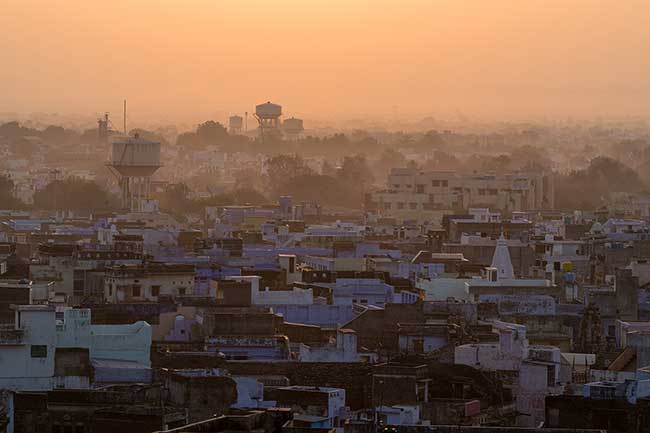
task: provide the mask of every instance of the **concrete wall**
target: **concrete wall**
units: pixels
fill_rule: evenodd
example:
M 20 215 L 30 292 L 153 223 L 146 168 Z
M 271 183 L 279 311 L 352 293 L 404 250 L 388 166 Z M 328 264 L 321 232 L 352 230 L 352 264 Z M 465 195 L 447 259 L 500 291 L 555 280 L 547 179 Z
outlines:
M 455 350 L 454 363 L 472 366 L 476 368 L 490 370 L 518 371 L 521 365 L 522 360 L 527 358 L 529 349 L 526 337 L 526 326 L 496 321 L 491 324 L 499 333 L 499 344 L 469 344 L 457 346 Z
M 253 377 L 236 376 L 231 378 L 236 382 L 237 390 L 237 402 L 232 406 L 235 408 L 257 408 L 264 399 L 264 385 L 258 381 Z
M 325 383 L 332 387 L 345 389 L 347 405 L 354 410 L 370 407 L 369 378 L 372 369 L 371 365 L 360 363 L 325 363 L 267 362 L 240 362 L 234 361 L 227 363 L 226 367 L 233 376 L 242 375 L 250 376 L 269 375 L 287 376 L 291 383 L 309 386 L 321 386 Z
M 302 344 L 300 346 L 299 361 L 304 362 L 359 362 L 359 355 L 357 351 L 357 335 L 353 332 L 337 332 L 336 346 L 327 345 L 320 347 L 318 346 L 312 347 Z
M 91 345 L 91 314 L 89 309 L 66 309 L 64 312 L 64 320 L 63 324 L 57 325 L 57 346 L 63 348 L 89 348 Z
M 351 303 L 357 303 L 370 305 L 383 306 L 389 303 L 393 303 L 395 295 L 393 286 L 389 285 L 378 279 L 344 278 L 340 278 L 336 280 L 336 284 L 333 289 L 333 303 L 337 305 L 345 305 Z
M 159 314 L 159 323 L 156 325 L 152 325 L 152 341 L 160 341 L 164 340 L 169 341 L 186 341 L 185 339 L 177 340 L 172 339 L 179 336 L 176 328 L 178 328 L 177 319 L 179 315 L 185 318 L 186 321 L 190 322 L 195 319 L 196 311 L 196 307 L 179 306 L 175 312 L 167 312 Z
M 273 305 L 273 311 L 283 316 L 285 322 L 315 325 L 331 328 L 335 328 L 346 323 L 355 317 L 353 310 L 352 305 L 312 304 L 314 305 Z
M 183 289 L 186 295 L 194 294 L 195 278 L 194 274 L 185 274 L 142 276 L 138 278 L 113 278 L 107 273 L 104 286 L 104 299 L 110 303 L 146 301 L 157 302 L 160 296 L 154 296 L 154 287 L 158 286 L 159 295 L 173 296 L 180 295 Z M 133 296 L 133 285 L 140 286 L 140 296 Z
M 400 335 L 399 338 L 399 345 L 400 351 L 411 353 L 415 353 L 415 349 L 414 344 L 416 340 L 423 340 L 423 349 L 424 353 L 432 352 L 442 347 L 446 346 L 448 342 L 446 337 L 442 336 L 422 336 Z
M 22 311 L 17 315 L 18 327 L 24 332 L 19 344 L 0 344 L 0 387 L 8 389 L 27 390 L 36 390 L 51 389 L 54 372 L 54 366 L 56 342 L 56 326 L 54 326 L 55 312 L 53 308 L 48 310 Z M 43 346 L 45 350 L 44 356 L 40 357 L 43 353 L 33 352 L 33 346 Z
M 265 306 L 280 305 L 309 305 L 313 304 L 313 293 L 311 289 L 292 289 L 294 290 L 271 291 L 267 290 L 259 291 L 252 291 L 251 301 L 253 305 Z
M 432 279 L 418 279 L 416 283 L 416 287 L 424 291 L 426 301 L 444 301 L 451 297 L 459 300 L 470 300 L 469 289 L 465 283 L 469 281 L 469 279 L 448 278 L 436 278 Z
M 172 403 L 189 408 L 189 422 L 196 422 L 225 414 L 233 403 L 237 403 L 237 384 L 232 378 L 221 376 L 210 376 L 186 377 L 176 374 L 172 374 L 164 380 L 166 385 L 169 389 L 169 398 Z
M 517 425 L 525 427 L 533 427 L 538 425 L 545 420 L 545 398 L 549 391 L 547 384 L 547 371 L 548 365 L 525 362 L 521 366 L 517 390 L 515 395 L 517 411 L 527 416 L 522 415 L 517 418 Z
M 615 273 L 616 277 L 616 304 L 620 319 L 625 320 L 637 320 L 638 316 L 638 296 L 637 292 L 639 287 L 639 281 L 638 277 L 633 276 L 631 269 L 616 269 Z
M 131 325 L 92 325 L 91 352 L 91 358 L 118 360 L 137 362 L 145 366 L 150 366 L 150 352 L 152 331 L 151 326 L 144 322 L 137 322 Z

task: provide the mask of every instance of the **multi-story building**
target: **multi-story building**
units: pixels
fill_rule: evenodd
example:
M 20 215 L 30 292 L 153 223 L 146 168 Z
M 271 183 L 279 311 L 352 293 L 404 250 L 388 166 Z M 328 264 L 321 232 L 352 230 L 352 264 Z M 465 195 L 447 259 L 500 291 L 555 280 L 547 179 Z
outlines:
M 151 328 L 146 322 L 138 322 L 128 325 L 91 325 L 91 309 L 65 309 L 59 319 L 55 307 L 47 305 L 22 305 L 15 307 L 15 323 L 0 328 L 0 389 L 32 391 L 41 390 L 50 390 L 54 388 L 81 389 L 90 387 L 91 375 L 95 382 L 145 382 L 150 379 L 150 362 Z
M 384 215 L 403 219 L 438 220 L 455 210 L 466 210 L 472 207 L 481 207 L 501 210 L 507 212 L 549 208 L 554 207 L 554 192 L 553 181 L 550 175 L 534 172 L 511 173 L 494 175 L 462 174 L 450 171 L 435 171 L 425 172 L 414 169 L 392 169 L 387 180 L 387 189 L 372 193 L 367 197 L 366 209 Z
M 104 290 L 105 301 L 110 303 L 133 302 L 141 302 L 145 301 L 154 302 L 159 301 L 161 296 L 173 297 L 190 295 L 194 294 L 195 278 L 195 266 L 190 264 L 174 264 L 151 262 L 147 262 L 141 265 L 127 265 L 115 266 L 106 271 Z
M 294 420 L 298 420 L 307 421 L 315 427 L 320 428 L 333 429 L 338 432 L 342 431 L 346 401 L 346 393 L 344 389 L 328 387 L 323 387 L 299 386 L 280 387 L 270 392 L 272 398 L 276 401 L 277 407 L 287 407 L 295 409 Z

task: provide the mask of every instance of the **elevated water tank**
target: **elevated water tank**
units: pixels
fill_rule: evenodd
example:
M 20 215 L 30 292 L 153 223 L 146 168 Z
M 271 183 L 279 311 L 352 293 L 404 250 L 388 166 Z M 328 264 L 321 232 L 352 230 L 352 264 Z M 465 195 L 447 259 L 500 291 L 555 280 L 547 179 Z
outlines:
M 256 116 L 261 119 L 275 119 L 279 118 L 282 114 L 282 106 L 269 102 L 257 105 L 256 108 Z
M 234 115 L 229 118 L 229 129 L 232 131 L 240 131 L 243 127 L 243 118 L 242 116 Z
M 112 143 L 112 148 L 109 165 L 121 175 L 128 177 L 149 177 L 161 166 L 160 159 L 161 146 L 159 142 L 150 141 L 142 139 L 137 135 L 133 137 L 127 137 L 115 139 Z
M 304 130 L 303 124 L 303 120 L 295 117 L 290 118 L 283 121 L 283 130 L 288 134 L 295 135 L 302 133 Z

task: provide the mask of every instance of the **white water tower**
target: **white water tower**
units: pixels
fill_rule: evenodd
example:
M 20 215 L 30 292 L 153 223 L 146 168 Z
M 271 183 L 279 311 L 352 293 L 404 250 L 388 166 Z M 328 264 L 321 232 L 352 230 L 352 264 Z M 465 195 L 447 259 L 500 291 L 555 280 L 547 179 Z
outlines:
M 282 106 L 268 102 L 256 106 L 255 117 L 258 121 L 259 125 L 259 133 L 262 140 L 266 137 L 275 136 L 280 136 L 281 134 L 279 120 L 282 114 Z
M 107 165 L 119 180 L 122 196 L 122 204 L 124 208 L 134 212 L 143 212 L 149 200 L 151 177 L 161 166 L 160 159 L 161 143 L 145 140 L 136 134 L 132 137 L 121 137 L 113 139 L 110 159 Z

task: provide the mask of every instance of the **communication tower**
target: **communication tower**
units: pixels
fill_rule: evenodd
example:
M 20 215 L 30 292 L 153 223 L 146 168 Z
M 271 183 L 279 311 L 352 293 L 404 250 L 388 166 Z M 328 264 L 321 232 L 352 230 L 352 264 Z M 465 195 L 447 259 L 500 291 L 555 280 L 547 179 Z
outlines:
M 123 207 L 133 212 L 143 212 L 149 199 L 151 179 L 152 175 L 161 167 L 160 158 L 161 143 L 145 140 L 136 134 L 132 137 L 123 137 L 115 138 L 112 142 L 110 159 L 107 165 L 118 179 L 121 190 Z
M 232 134 L 240 134 L 242 130 L 243 126 L 243 117 L 242 117 L 238 115 L 234 115 L 229 118 L 229 132 Z
M 103 117 L 102 117 L 97 120 L 98 126 L 97 130 L 98 134 L 98 138 L 100 143 L 107 143 L 110 137 L 114 132 L 115 128 L 109 118 L 109 113 L 105 113 Z
M 279 120 L 282 114 L 282 106 L 268 102 L 256 106 L 255 118 L 256 118 L 259 124 L 259 134 L 263 141 L 265 137 L 276 136 L 280 136 L 281 134 Z

